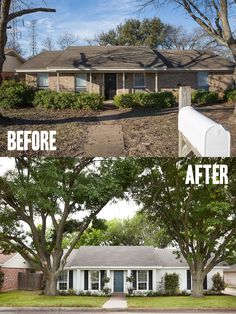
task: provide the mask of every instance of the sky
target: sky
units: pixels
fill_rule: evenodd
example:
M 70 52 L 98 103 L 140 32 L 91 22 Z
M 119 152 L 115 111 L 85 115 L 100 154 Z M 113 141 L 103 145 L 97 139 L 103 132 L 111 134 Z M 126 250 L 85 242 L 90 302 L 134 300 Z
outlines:
M 86 44 L 88 39 L 94 38 L 94 36 L 102 31 L 107 31 L 115 27 L 129 18 L 137 18 L 141 19 L 146 18 L 159 17 L 163 22 L 175 25 L 182 25 L 189 31 L 198 25 L 189 17 L 185 13 L 182 9 L 177 7 L 177 5 L 169 4 L 163 7 L 159 8 L 150 7 L 140 13 L 136 0 L 88 0 L 84 1 L 80 0 L 47 0 L 48 7 L 54 8 L 58 11 L 55 13 L 38 13 L 26 16 L 21 20 L 18 21 L 19 38 L 24 51 L 29 51 L 29 39 L 30 31 L 29 24 L 30 20 L 37 19 L 37 28 L 38 50 L 40 50 L 40 44 L 49 34 L 55 39 L 60 33 L 67 32 L 71 33 L 79 38 L 79 44 Z
M 107 220 L 111 220 L 115 218 L 122 219 L 130 218 L 130 217 L 134 216 L 138 209 L 138 206 L 131 200 L 127 201 L 119 201 L 115 203 L 114 202 L 110 202 L 107 206 L 105 206 L 99 214 L 98 217 L 99 218 Z M 0 175 L 4 174 L 8 171 L 14 169 L 14 167 L 15 163 L 14 158 L 0 158 Z

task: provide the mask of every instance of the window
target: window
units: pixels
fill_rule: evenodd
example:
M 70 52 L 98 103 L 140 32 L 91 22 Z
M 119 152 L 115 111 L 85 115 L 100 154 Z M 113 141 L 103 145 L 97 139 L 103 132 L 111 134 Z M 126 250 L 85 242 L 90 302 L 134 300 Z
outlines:
M 68 273 L 67 271 L 62 271 L 60 274 L 58 281 L 59 283 L 59 290 L 67 290 Z
M 208 72 L 198 72 L 198 88 L 201 89 L 208 90 L 209 87 L 208 74 L 209 76 Z
M 138 271 L 138 290 L 147 290 L 148 284 L 148 275 L 147 271 Z
M 37 87 L 42 89 L 46 89 L 49 88 L 49 74 L 47 73 L 38 73 L 37 76 Z
M 75 78 L 75 88 L 76 92 L 86 92 L 87 90 L 87 74 L 77 74 Z
M 139 88 L 141 89 L 146 87 L 145 78 L 145 74 L 143 73 L 136 73 L 138 74 L 134 74 L 134 88 L 139 89 Z
M 90 271 L 90 278 L 91 286 L 91 290 L 99 290 L 99 271 Z

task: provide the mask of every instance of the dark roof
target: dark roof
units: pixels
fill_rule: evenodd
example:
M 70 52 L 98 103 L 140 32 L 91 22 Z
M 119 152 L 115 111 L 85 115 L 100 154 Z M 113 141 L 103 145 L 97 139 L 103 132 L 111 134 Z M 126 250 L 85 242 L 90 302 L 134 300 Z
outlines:
M 232 70 L 235 64 L 229 60 L 211 52 L 194 50 L 155 50 L 157 54 L 167 66 L 169 68 L 176 68 L 199 69 L 203 69 L 207 70 L 216 69 L 227 69 Z
M 188 267 L 186 260 L 182 256 L 179 260 L 176 256 L 174 249 L 156 249 L 151 246 L 85 246 L 75 250 L 73 250 L 67 261 L 66 267 L 104 267 L 102 266 L 111 267 L 152 267 L 172 267 L 170 268 L 179 267 Z M 226 266 L 223 263 L 217 266 Z
M 21 66 L 20 65 L 19 69 L 30 70 L 39 70 L 46 69 L 51 63 L 57 59 L 62 52 L 60 51 L 45 51 L 31 58 L 27 61 Z
M 4 51 L 5 55 L 16 57 L 18 59 L 23 63 L 26 61 L 22 56 L 13 49 L 11 48 L 5 48 Z

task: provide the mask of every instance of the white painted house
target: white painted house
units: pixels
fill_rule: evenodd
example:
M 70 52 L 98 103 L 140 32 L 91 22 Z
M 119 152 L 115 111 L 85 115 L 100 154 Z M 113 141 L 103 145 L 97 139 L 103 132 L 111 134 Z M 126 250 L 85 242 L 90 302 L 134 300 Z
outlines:
M 127 293 L 132 284 L 133 290 L 142 292 L 151 291 L 158 291 L 161 280 L 166 273 L 175 273 L 179 274 L 180 282 L 180 290 L 191 290 L 192 286 L 191 275 L 186 260 L 183 258 L 177 259 L 173 249 L 157 249 L 151 246 L 138 246 L 134 247 L 120 246 L 107 246 L 103 247 L 93 246 L 87 246 L 73 251 L 68 260 L 65 269 L 62 273 L 58 281 L 58 291 L 73 289 L 78 292 L 84 292 L 88 291 L 96 293 L 102 290 L 105 285 L 110 288 L 112 293 Z M 218 272 L 223 276 L 223 270 L 229 268 L 223 264 L 219 264 L 206 276 L 203 289 L 208 290 L 212 288 L 212 276 Z M 126 278 L 132 276 L 134 279 L 133 283 L 127 282 Z M 103 278 L 110 278 L 109 282 L 105 284 Z

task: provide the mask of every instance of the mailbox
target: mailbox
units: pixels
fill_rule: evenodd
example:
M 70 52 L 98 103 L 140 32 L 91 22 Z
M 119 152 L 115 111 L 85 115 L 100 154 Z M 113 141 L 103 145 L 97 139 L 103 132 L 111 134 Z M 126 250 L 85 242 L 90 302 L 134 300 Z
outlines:
M 179 131 L 188 142 L 192 146 L 194 150 L 198 152 L 200 156 L 205 157 L 230 157 L 230 140 L 231 142 L 230 134 L 223 126 L 215 122 L 194 109 L 194 108 L 190 106 L 186 106 L 180 110 L 179 115 Z

